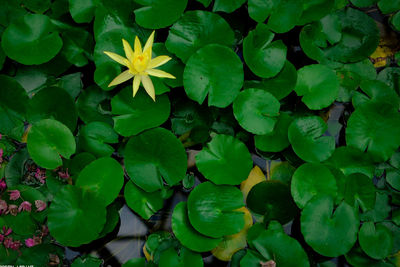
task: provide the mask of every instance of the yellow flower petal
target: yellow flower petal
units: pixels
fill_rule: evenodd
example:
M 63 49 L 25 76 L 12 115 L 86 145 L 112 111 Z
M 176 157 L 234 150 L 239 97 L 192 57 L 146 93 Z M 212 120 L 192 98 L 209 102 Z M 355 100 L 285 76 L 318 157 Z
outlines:
M 147 75 L 141 75 L 141 80 L 143 84 L 143 86 L 146 91 L 151 98 L 155 101 L 155 91 L 154 86 L 149 76 Z
M 135 38 L 134 48 L 134 52 L 135 56 L 142 54 L 142 49 L 140 41 L 137 35 Z
M 127 66 L 126 63 L 126 58 L 123 57 L 115 53 L 106 51 L 103 51 L 105 54 L 115 61 L 122 65 Z
M 158 57 L 151 59 L 151 60 L 148 66 L 149 69 L 155 68 L 162 65 L 166 63 L 173 58 L 169 57 L 170 56 L 158 56 Z
M 128 60 L 132 62 L 134 57 L 134 53 L 129 43 L 124 39 L 122 39 L 124 51 L 125 51 L 125 54 Z
M 172 75 L 164 71 L 156 69 L 149 69 L 145 71 L 150 75 L 162 78 L 166 78 L 175 79 L 177 78 Z
M 136 75 L 134 76 L 133 87 L 133 97 L 135 96 L 139 88 L 141 80 L 141 76 L 140 75 Z
M 108 86 L 109 87 L 117 85 L 122 83 L 132 78 L 134 76 L 128 71 L 130 70 L 127 70 L 123 72 L 115 78 L 114 79 Z
M 150 59 L 151 58 L 152 52 L 152 48 L 154 40 L 154 36 L 155 32 L 154 30 L 152 33 L 146 42 L 146 43 L 143 50 L 146 52 L 147 51 L 149 51 L 150 55 Z

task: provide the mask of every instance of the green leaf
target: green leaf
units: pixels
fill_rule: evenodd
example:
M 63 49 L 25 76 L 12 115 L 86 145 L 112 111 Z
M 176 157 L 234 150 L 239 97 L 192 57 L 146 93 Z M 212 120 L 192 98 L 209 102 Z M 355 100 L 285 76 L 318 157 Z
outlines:
M 234 33 L 227 22 L 217 14 L 205 11 L 195 10 L 197 11 L 187 11 L 170 29 L 169 34 L 165 44 L 168 50 L 176 55 L 185 63 L 189 58 L 193 54 L 200 48 L 209 44 L 218 44 L 225 45 L 229 47 L 233 46 L 234 42 Z
M 171 132 L 162 128 L 156 128 L 144 132 L 136 136 L 131 137 L 125 148 L 125 167 L 128 174 L 134 183 L 149 193 L 163 188 L 164 181 L 170 186 L 175 185 L 185 177 L 187 166 L 187 158 L 186 153 L 182 144 Z
M 260 23 L 264 22 L 271 13 L 274 7 L 277 6 L 278 1 L 252 0 L 248 0 L 248 8 L 249 16 L 254 20 Z
M 73 132 L 76 128 L 78 116 L 74 100 L 72 98 L 66 91 L 58 87 L 46 87 L 33 96 L 33 97 L 29 102 L 27 113 L 27 118 L 30 123 L 34 123 L 44 119 L 51 119 L 59 121 L 65 125 Z
M 21 183 L 21 179 L 25 173 L 25 165 L 30 158 L 27 150 L 25 149 L 21 149 L 12 156 L 14 157 L 11 158 L 6 166 L 5 170 L 5 174 L 4 174 L 7 186 L 10 187 L 16 186 Z
M 48 221 L 48 227 L 52 236 L 60 243 L 65 246 L 69 246 L 76 247 L 88 243 L 97 238 L 98 235 L 101 231 L 106 220 L 106 209 L 104 205 L 104 201 L 97 198 L 89 192 L 85 192 L 78 187 L 70 185 L 65 185 L 55 196 L 53 201 L 49 208 Z
M 224 184 L 235 185 L 239 184 L 247 178 L 253 166 L 251 156 L 245 144 L 231 136 L 218 134 L 201 150 L 196 156 L 196 165 L 199 171 L 208 179 L 217 184 Z
M 351 0 L 351 3 L 357 7 L 363 8 L 371 6 L 377 3 L 380 0 Z
M 376 197 L 375 187 L 372 181 L 372 179 L 362 174 L 352 174 L 346 177 L 346 182 L 345 201 L 352 206 L 359 207 L 364 211 L 370 210 L 374 208 L 375 204 L 375 195 Z
M 189 220 L 187 206 L 186 202 L 179 202 L 175 207 L 173 212 L 171 221 L 172 227 L 173 232 L 177 239 L 186 247 L 194 251 L 199 252 L 206 252 L 211 250 L 215 248 L 221 242 L 222 238 L 211 238 L 204 235 L 195 230 L 191 224 Z
M 292 220 L 298 212 L 296 205 L 294 202 L 290 193 L 290 188 L 285 184 L 279 181 L 266 181 L 257 184 L 251 189 L 247 197 L 246 202 L 249 209 L 254 212 L 258 214 L 264 215 L 264 222 L 268 222 L 274 220 L 278 220 L 282 225 Z
M 37 266 L 48 266 L 49 264 L 50 259 L 49 254 L 57 255 L 61 255 L 63 253 L 63 249 L 60 247 L 54 244 L 45 244 L 41 243 L 43 244 L 37 244 L 33 247 L 27 248 L 22 248 L 19 252 L 19 256 L 16 262 L 14 263 L 17 265 L 29 265 L 33 264 Z M 8 249 L 8 253 L 10 253 L 10 249 Z
M 280 100 L 284 98 L 290 94 L 296 86 L 297 78 L 297 73 L 296 69 L 291 62 L 287 60 L 283 68 L 275 77 L 268 79 L 263 79 L 260 81 L 245 81 L 244 85 L 245 89 L 249 88 L 253 88 L 262 89 L 272 94 L 276 99 Z
M 147 266 L 145 258 L 133 258 L 129 260 L 122 265 L 122 267 L 140 267 Z
M 243 46 L 243 53 L 245 61 L 253 73 L 262 78 L 270 78 L 277 75 L 282 69 L 286 61 L 287 48 L 281 40 L 272 42 L 274 35 L 265 24 L 258 24 L 256 29 L 249 32 L 248 36 L 244 39 Z
M 70 130 L 63 124 L 55 120 L 49 119 L 45 119 L 33 124 L 29 132 L 27 142 L 28 151 L 34 162 L 43 168 L 54 169 L 63 164 L 60 156 L 69 159 L 72 154 L 75 153 L 76 147 L 74 138 Z
M 83 88 L 83 84 L 81 79 L 82 73 L 78 72 L 62 76 L 58 81 L 57 84 L 58 87 L 62 88 L 75 100 L 80 93 Z M 87 90 L 89 89 L 84 89 Z
M 400 31 L 400 12 L 398 12 L 390 18 L 390 21 L 393 26 L 396 29 L 394 30 Z
M 231 104 L 238 94 L 243 85 L 244 79 L 243 65 L 239 57 L 230 49 L 224 46 L 216 44 L 212 44 L 201 48 L 190 57 L 184 70 L 183 79 L 185 91 L 189 98 L 196 101 L 201 105 L 208 94 L 208 105 L 223 108 Z
M 323 196 L 329 196 L 335 199 L 338 194 L 338 186 L 335 178 L 328 168 L 321 164 L 310 163 L 306 163 L 297 168 L 293 175 L 291 183 L 291 193 L 295 202 L 299 208 L 304 208 L 308 202 L 316 196 L 318 197 Z
M 115 96 L 113 98 L 111 102 L 112 110 L 112 114 L 117 116 L 113 116 L 115 131 L 124 136 L 130 136 L 135 135 L 147 129 L 159 126 L 168 119 L 170 112 L 170 104 L 168 96 L 165 94 L 157 97 L 155 102 L 141 89 L 134 98 L 132 95 L 132 86 L 126 87 Z
M 386 0 L 381 0 L 378 2 L 378 6 L 382 13 L 385 14 L 391 13 L 400 10 L 400 4 L 398 1 Z
M 296 86 L 294 90 L 295 90 L 298 96 L 302 96 L 302 102 L 304 102 L 308 108 L 314 110 L 318 110 L 330 106 L 334 102 L 338 95 L 339 89 L 340 84 L 338 79 L 333 70 L 323 65 L 317 64 L 315 65 L 309 65 L 302 68 L 298 71 L 298 77 Z
M 158 69 L 163 70 L 171 74 L 177 78 L 175 79 L 165 79 L 154 77 L 152 77 L 152 80 L 158 79 L 162 80 L 162 82 L 171 87 L 174 88 L 183 86 L 183 78 L 184 64 L 174 55 L 167 50 L 165 46 L 165 43 L 154 43 L 152 52 L 153 54 L 153 58 L 158 57 L 156 56 L 166 55 L 170 57 L 172 59 L 165 64 L 159 67 L 157 67 Z M 157 95 L 157 90 L 156 93 Z
M 25 211 L 23 211 L 14 216 L 10 214 L 4 216 L 5 226 L 12 229 L 14 234 L 16 234 L 26 236 L 33 236 L 38 229 L 38 226 L 36 221 L 34 221 L 29 212 Z
M 331 156 L 335 149 L 335 142 L 334 137 L 330 136 L 323 136 L 327 129 L 327 125 L 320 117 L 314 116 L 308 117 L 302 117 L 298 118 L 292 122 L 289 128 L 288 134 L 289 140 L 292 145 L 294 152 L 302 159 L 308 162 L 319 162 L 323 161 L 327 159 Z
M 231 13 L 242 6 L 246 1 L 247 0 L 217 0 L 214 2 L 213 11 L 213 12 L 217 12 L 220 11 L 228 13 Z
M 124 192 L 124 196 L 127 204 L 130 208 L 140 215 L 143 219 L 147 220 L 155 213 L 163 207 L 164 199 L 163 199 L 161 191 L 157 191 L 149 193 L 136 186 L 133 182 L 129 181 L 125 186 Z
M 352 102 L 354 107 L 356 108 L 364 103 L 372 100 L 377 101 L 386 102 L 386 104 L 391 105 L 395 108 L 399 108 L 400 99 L 396 92 L 391 88 L 384 83 L 376 80 L 369 81 L 363 81 L 360 86 L 363 92 L 356 92 L 353 97 Z
M 377 79 L 385 83 L 390 87 L 393 88 L 398 94 L 400 91 L 400 68 L 396 67 L 388 67 L 379 72 Z
M 78 23 L 86 23 L 91 22 L 94 16 L 95 10 L 99 2 L 99 0 L 69 0 L 69 10 L 74 21 Z
M 308 203 L 301 214 L 301 231 L 308 245 L 310 245 L 315 251 L 324 256 L 335 257 L 346 253 L 352 248 L 356 241 L 359 225 L 358 215 L 354 209 L 343 201 L 334 211 L 334 200 L 330 197 L 317 197 Z
M 20 63 L 27 65 L 35 65 L 47 62 L 56 56 L 63 44 L 62 40 L 56 31 L 54 31 L 54 27 L 48 17 L 44 15 L 34 14 L 29 14 L 14 21 L 7 27 L 2 36 L 2 47 L 7 56 Z
M 228 235 L 231 235 L 240 232 L 244 226 L 244 213 L 236 210 L 244 206 L 243 196 L 239 189 L 235 187 L 226 185 L 215 185 L 209 181 L 196 186 L 189 196 L 187 204 L 189 220 L 193 227 L 199 232 L 207 236 L 218 238 Z
M 159 267 L 168 267 L 172 266 L 181 267 L 185 267 L 189 265 L 195 267 L 203 267 L 204 265 L 203 260 L 201 254 L 196 253 L 182 246 L 179 252 L 179 253 L 172 247 L 171 247 L 162 252 L 160 256 L 159 263 Z
M 376 192 L 376 199 L 374 209 L 370 211 L 364 212 L 366 213 L 361 214 L 360 219 L 363 221 L 372 221 L 377 222 L 385 220 L 389 215 L 391 208 L 388 195 L 385 193 Z
M 102 230 L 99 235 L 99 239 L 100 238 L 104 237 L 115 229 L 117 225 L 120 220 L 120 216 L 119 212 L 122 204 L 118 200 L 107 206 L 107 213 L 106 222 Z
M 376 225 L 372 222 L 365 222 L 361 227 L 359 234 L 359 240 L 360 246 L 365 253 L 372 258 L 377 259 L 383 259 L 387 257 L 391 253 L 393 245 L 393 237 L 391 231 L 385 226 L 381 224 Z
M 136 21 L 139 25 L 145 28 L 153 29 L 157 29 L 164 28 L 171 25 L 180 18 L 186 7 L 188 0 L 135 0 L 135 2 L 139 4 L 145 6 L 134 11 Z
M 110 93 L 102 90 L 96 85 L 92 85 L 85 89 L 79 96 L 77 103 L 79 117 L 84 123 L 95 122 L 95 121 L 109 123 L 107 124 L 112 124 L 113 122 L 110 111 L 105 108 L 109 105 L 109 101 L 111 97 Z M 107 105 L 102 105 L 105 103 Z
M 51 5 L 51 0 L 23 0 L 22 3 L 22 5 L 31 11 L 42 14 L 43 13 L 49 9 Z
M 84 192 L 91 192 L 93 196 L 100 200 L 102 200 L 105 206 L 106 206 L 113 202 L 118 195 L 123 185 L 124 181 L 124 172 L 119 162 L 112 158 L 105 157 L 96 160 L 92 162 L 83 169 L 80 173 L 76 181 L 76 186 L 80 187 Z
M 248 89 L 243 91 L 238 95 L 233 104 L 233 109 L 235 117 L 243 128 L 252 133 L 261 135 L 266 134 L 272 133 L 277 120 L 279 114 L 280 104 L 278 100 L 271 94 L 260 89 Z
M 288 129 L 293 120 L 293 119 L 288 113 L 282 112 L 279 116 L 274 128 L 272 132 L 268 134 L 264 135 L 255 135 L 254 137 L 256 148 L 262 151 L 267 152 L 279 152 L 281 151 L 290 145 L 288 138 Z
M 64 42 L 62 53 L 65 57 L 68 62 L 75 65 L 75 66 L 80 67 L 87 65 L 89 63 L 89 59 L 92 60 L 93 40 L 93 36 L 88 32 L 80 28 L 73 28 L 75 29 L 68 30 L 62 33 L 63 42 Z
M 361 151 L 365 151 L 370 154 L 375 161 L 385 161 L 391 157 L 391 156 L 400 145 L 400 115 L 394 107 L 383 102 L 371 102 L 364 103 L 353 112 L 348 121 L 348 126 L 346 130 L 346 141 L 348 146 L 355 147 Z
M 109 124 L 102 122 L 92 122 L 85 125 L 80 129 L 79 138 L 79 145 L 85 150 L 89 152 L 98 157 L 110 156 L 114 152 L 114 148 L 108 144 L 113 144 L 118 143 L 118 135 Z
M 263 230 L 252 242 L 252 246 L 267 260 L 263 261 L 274 260 L 277 266 L 288 266 L 309 267 L 310 265 L 307 255 L 297 240 L 285 234 L 282 227 L 278 222 L 272 221 L 269 225 L 268 230 Z M 258 265 L 253 266 L 257 266 L 261 263 L 258 260 Z M 245 266 L 247 265 L 242 265 L 242 261 L 240 266 Z
M 310 1 L 302 1 L 303 3 L 303 11 L 300 20 L 298 24 L 303 25 L 311 22 L 316 21 L 322 18 L 326 15 L 330 13 L 334 6 L 335 2 L 336 1 L 326 0 L 314 0 Z
M 100 259 L 89 255 L 87 256 L 82 256 L 77 258 L 72 262 L 71 267 L 99 267 L 103 264 L 103 260 Z

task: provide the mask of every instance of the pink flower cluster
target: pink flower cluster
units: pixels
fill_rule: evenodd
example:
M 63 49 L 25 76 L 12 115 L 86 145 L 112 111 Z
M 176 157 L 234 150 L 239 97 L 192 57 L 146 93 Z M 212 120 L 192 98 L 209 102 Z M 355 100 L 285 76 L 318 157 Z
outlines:
M 1 233 L 0 236 L 0 244 L 2 244 L 7 248 L 15 250 L 19 250 L 22 244 L 21 243 L 19 240 L 15 240 L 15 242 L 12 237 L 8 236 L 12 233 L 12 229 L 10 228 L 7 229 L 4 225 Z
M 45 183 L 46 175 L 45 170 L 40 170 L 42 169 L 38 168 L 36 169 L 35 178 L 39 180 L 39 182 L 43 184 Z
M 0 215 L 3 214 L 10 214 L 14 216 L 15 216 L 20 212 L 24 211 L 31 212 L 32 208 L 32 204 L 28 201 L 24 201 L 18 206 L 14 204 L 7 204 L 7 202 L 1 199 L 0 200 Z M 35 200 L 35 202 L 36 212 L 40 212 L 47 208 L 47 203 L 42 200 Z M 12 201 L 18 200 L 21 196 L 19 190 L 9 190 L 10 196 L 10 200 L 14 200 Z

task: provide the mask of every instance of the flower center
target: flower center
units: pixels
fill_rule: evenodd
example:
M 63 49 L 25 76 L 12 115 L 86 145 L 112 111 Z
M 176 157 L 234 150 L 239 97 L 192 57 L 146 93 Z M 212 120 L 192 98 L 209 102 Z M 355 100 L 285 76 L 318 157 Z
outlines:
M 134 58 L 132 64 L 133 62 L 133 66 L 136 71 L 136 72 L 140 73 L 145 71 L 147 68 L 149 61 L 149 60 L 148 56 L 144 53 L 141 55 L 139 55 L 135 57 Z

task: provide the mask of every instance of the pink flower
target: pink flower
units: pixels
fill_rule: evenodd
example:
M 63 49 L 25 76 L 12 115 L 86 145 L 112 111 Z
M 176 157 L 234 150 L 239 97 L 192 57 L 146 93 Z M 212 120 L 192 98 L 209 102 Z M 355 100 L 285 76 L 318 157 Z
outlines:
M 65 172 L 59 171 L 58 174 L 60 178 L 65 179 L 69 179 L 70 177 L 69 173 L 68 172 L 68 167 Z
M 6 212 L 8 207 L 7 202 L 3 200 L 0 199 L 0 215 Z
M 5 237 L 6 236 L 7 236 L 11 234 L 12 233 L 12 229 L 10 228 L 7 229 L 4 225 L 3 227 L 3 231 L 2 231 Z
M 0 191 L 4 191 L 2 190 L 6 189 L 7 186 L 5 181 L 3 177 L 1 180 L 0 178 Z
M 6 237 L 3 243 L 6 248 L 11 248 L 11 247 L 13 243 L 13 241 L 11 237 L 7 238 Z
M 2 234 L 0 234 L 0 245 L 2 243 L 4 239 L 4 235 Z
M 47 206 L 46 202 L 45 202 L 41 200 L 35 200 L 35 205 L 37 209 L 37 212 L 43 211 Z
M 29 238 L 25 240 L 25 245 L 28 247 L 32 247 L 36 245 L 35 240 L 31 238 Z
M 10 194 L 10 200 L 16 200 L 20 198 L 20 192 L 17 190 L 9 190 Z
M 18 213 L 18 206 L 16 205 L 10 204 L 9 206 L 8 204 L 8 209 L 6 213 L 6 214 L 10 214 L 14 216 L 16 216 Z
M 37 178 L 43 185 L 45 182 L 46 177 L 45 172 L 38 168 L 36 169 L 35 178 Z
M 2 139 L 2 134 L 0 132 L 0 139 Z
M 30 203 L 27 201 L 23 201 L 20 205 L 18 209 L 19 212 L 24 211 L 32 212 L 31 211 L 31 205 L 32 207 L 31 203 Z
M 22 245 L 20 241 L 19 240 L 12 242 L 12 243 L 10 248 L 14 250 L 18 250 L 21 246 Z

